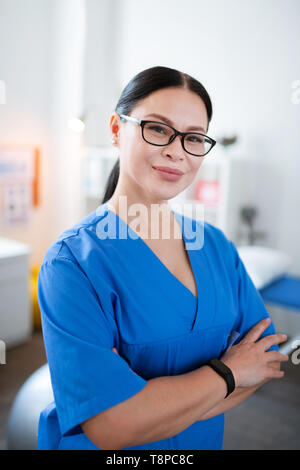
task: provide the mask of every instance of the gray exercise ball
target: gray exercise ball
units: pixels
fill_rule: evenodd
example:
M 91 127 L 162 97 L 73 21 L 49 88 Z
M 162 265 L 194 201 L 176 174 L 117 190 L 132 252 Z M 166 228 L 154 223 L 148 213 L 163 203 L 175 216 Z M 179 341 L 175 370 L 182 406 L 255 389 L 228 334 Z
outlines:
M 38 424 L 41 411 L 50 403 L 54 400 L 53 395 L 48 364 L 48 362 L 32 374 L 26 381 L 20 389 L 14 401 L 10 411 L 7 428 L 7 450 L 37 450 L 37 442 Z

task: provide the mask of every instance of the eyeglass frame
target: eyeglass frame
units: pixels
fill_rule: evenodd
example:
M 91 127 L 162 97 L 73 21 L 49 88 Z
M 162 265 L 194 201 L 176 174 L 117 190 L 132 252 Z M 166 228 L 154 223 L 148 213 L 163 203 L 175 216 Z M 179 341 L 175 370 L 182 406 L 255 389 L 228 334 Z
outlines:
M 202 157 L 208 154 L 212 149 L 216 145 L 217 141 L 206 135 L 198 132 L 180 132 L 170 125 L 160 121 L 144 120 L 140 120 L 131 116 L 127 116 L 119 113 L 120 118 L 127 121 L 131 121 L 140 125 L 141 127 L 142 136 L 143 140 L 151 145 L 160 146 L 166 146 L 173 142 L 178 135 L 181 136 L 181 143 L 183 150 L 192 155 L 198 157 Z M 145 139 L 144 134 L 144 128 L 145 124 L 151 122 L 164 125 L 172 129 L 174 133 L 171 137 L 169 142 L 166 144 L 155 144 L 150 142 Z M 186 150 L 184 146 L 184 139 L 187 134 L 195 134 L 203 136 L 209 139 L 212 143 L 211 147 L 206 153 L 202 155 L 194 154 Z

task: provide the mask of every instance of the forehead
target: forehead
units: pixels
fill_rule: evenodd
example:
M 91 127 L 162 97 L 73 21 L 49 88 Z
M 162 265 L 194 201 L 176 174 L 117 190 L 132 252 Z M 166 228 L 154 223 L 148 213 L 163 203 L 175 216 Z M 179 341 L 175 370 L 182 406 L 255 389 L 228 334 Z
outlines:
M 206 129 L 208 126 L 208 120 L 206 108 L 203 100 L 196 93 L 186 89 L 175 87 L 156 90 L 137 104 L 131 114 L 142 119 L 147 115 L 152 113 L 162 115 L 169 119 L 176 125 L 181 129 L 192 125 L 201 126 Z

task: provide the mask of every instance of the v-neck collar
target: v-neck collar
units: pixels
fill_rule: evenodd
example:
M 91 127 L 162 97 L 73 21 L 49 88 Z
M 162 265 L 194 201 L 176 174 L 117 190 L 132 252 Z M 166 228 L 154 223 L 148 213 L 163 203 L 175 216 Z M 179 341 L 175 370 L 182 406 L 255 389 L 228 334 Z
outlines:
M 108 208 L 108 203 L 106 202 L 99 206 L 97 212 L 101 207 L 104 213 L 106 211 L 112 214 L 125 226 L 132 236 L 132 240 L 137 240 L 145 246 L 148 251 L 151 255 L 171 278 L 196 302 L 196 312 L 191 330 L 192 331 L 194 330 L 196 325 L 199 321 L 199 307 L 200 303 L 199 300 L 200 294 L 199 283 L 197 274 L 197 270 L 195 269 L 193 257 L 191 253 L 196 250 L 189 250 L 187 247 L 187 238 L 185 232 L 183 229 L 184 222 L 184 218 L 182 214 L 177 213 L 170 208 L 171 212 L 173 213 L 177 220 L 179 224 L 184 243 L 185 250 L 186 250 L 188 255 L 192 271 L 196 285 L 197 291 L 197 298 L 192 292 L 192 291 L 185 286 L 167 267 L 154 252 L 136 232 L 132 230 L 130 226 L 115 212 Z M 201 249 L 196 251 L 203 257 L 203 263 L 204 261 L 204 257 L 203 250 Z

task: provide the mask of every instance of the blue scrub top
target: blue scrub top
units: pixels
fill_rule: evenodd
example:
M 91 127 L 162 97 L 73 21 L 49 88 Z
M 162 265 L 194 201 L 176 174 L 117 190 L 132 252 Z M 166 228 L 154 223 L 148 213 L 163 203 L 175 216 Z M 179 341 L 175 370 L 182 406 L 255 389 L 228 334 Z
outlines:
M 55 400 L 44 409 L 40 416 L 38 434 L 38 449 L 98 449 L 82 431 L 80 424 L 89 418 L 127 399 L 141 391 L 149 379 L 186 373 L 200 367 L 210 358 L 221 357 L 232 341 L 239 342 L 254 324 L 269 316 L 262 299 L 246 271 L 233 242 L 228 239 L 220 229 L 206 222 L 197 221 L 173 211 L 179 223 L 197 286 L 197 297 L 171 273 L 150 248 L 123 220 L 104 203 L 77 224 L 63 233 L 48 249 L 39 272 L 38 283 L 38 299 L 41 312 L 44 341 Z M 212 418 L 196 422 L 173 437 L 124 449 L 171 450 L 221 449 L 224 429 L 224 413 Z M 103 236 L 104 228 L 116 224 L 116 233 Z M 276 333 L 272 322 L 262 336 Z M 118 350 L 119 356 L 112 351 L 113 346 Z M 193 242 L 202 239 L 199 247 Z M 278 345 L 270 348 L 278 351 Z

